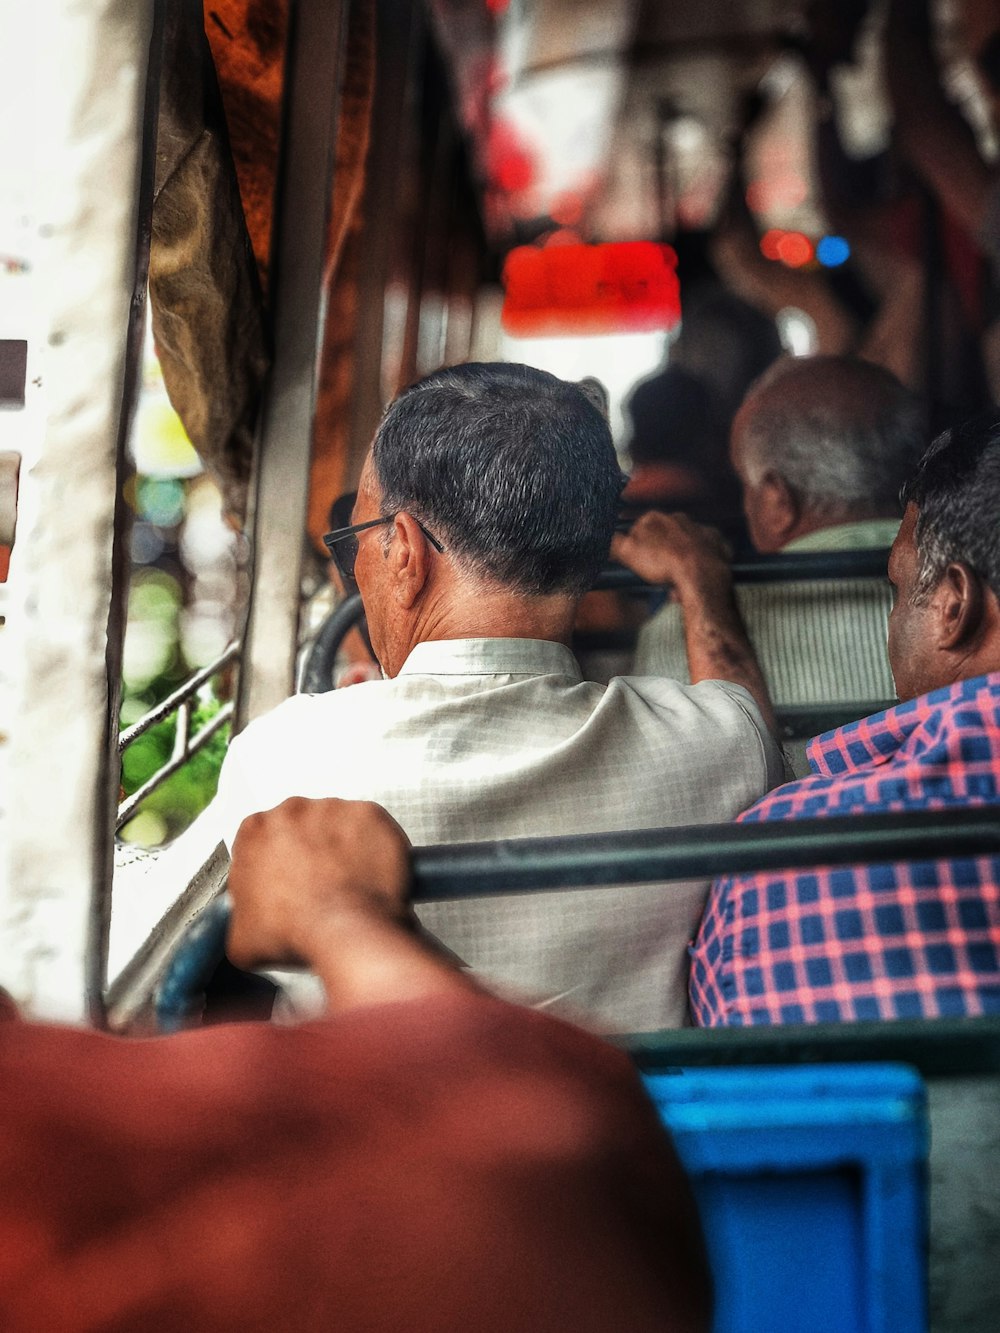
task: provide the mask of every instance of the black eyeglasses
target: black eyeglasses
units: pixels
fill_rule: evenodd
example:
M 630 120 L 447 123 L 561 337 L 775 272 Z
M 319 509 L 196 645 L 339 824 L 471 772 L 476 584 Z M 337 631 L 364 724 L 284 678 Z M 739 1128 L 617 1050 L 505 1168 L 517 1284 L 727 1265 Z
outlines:
M 355 564 L 358 552 L 357 534 L 367 529 L 392 523 L 396 517 L 395 513 L 380 518 L 334 530 L 324 536 L 323 540 L 339 572 L 344 580 L 351 583 L 355 582 Z M 419 520 L 414 520 L 425 537 L 438 553 L 443 553 L 445 548 Z

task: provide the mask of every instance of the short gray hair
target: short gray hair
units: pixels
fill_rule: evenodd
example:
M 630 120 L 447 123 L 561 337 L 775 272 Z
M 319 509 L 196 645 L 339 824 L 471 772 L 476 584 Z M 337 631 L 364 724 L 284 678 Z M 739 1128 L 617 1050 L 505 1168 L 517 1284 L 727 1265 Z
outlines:
M 914 474 L 903 487 L 902 502 L 915 504 L 917 512 L 915 543 L 918 561 L 918 578 L 912 595 L 915 605 L 925 601 L 939 583 L 949 563 L 958 562 L 969 566 L 1000 598 L 1000 524 L 996 521 L 1000 502 L 1000 412 L 994 407 L 942 433 L 925 452 Z
M 753 485 L 769 470 L 781 476 L 807 508 L 819 514 L 848 512 L 859 519 L 899 512 L 899 491 L 926 445 L 924 415 L 920 402 L 892 373 L 874 364 L 845 357 L 782 358 L 751 386 L 735 421 L 743 449 L 743 467 Z
M 607 419 L 579 387 L 536 368 L 513 363 L 466 363 L 438 370 L 402 392 L 386 410 L 373 441 L 372 461 L 384 515 L 405 510 L 420 520 L 476 572 L 526 596 L 585 593 L 607 559 L 623 483 Z

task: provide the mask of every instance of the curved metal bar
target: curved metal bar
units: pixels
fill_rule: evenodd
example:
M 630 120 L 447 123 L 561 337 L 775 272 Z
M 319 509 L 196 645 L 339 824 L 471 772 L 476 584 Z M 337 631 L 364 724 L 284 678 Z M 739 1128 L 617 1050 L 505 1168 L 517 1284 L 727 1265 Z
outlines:
M 155 1004 L 155 1017 L 158 1031 L 165 1034 L 179 1032 L 190 1019 L 198 997 L 202 996 L 224 953 L 230 913 L 230 904 L 227 895 L 221 895 L 191 924 L 173 955 L 158 989 Z
M 925 811 L 742 825 L 724 824 L 433 846 L 413 850 L 413 898 L 416 903 L 504 894 L 716 877 L 720 874 L 823 865 L 1000 855 L 1000 806 L 935 813 L 931 823 Z M 223 954 L 229 915 L 228 899 L 221 897 L 192 927 L 175 954 L 157 996 L 156 1013 L 160 1031 L 174 1031 L 182 1025 Z
M 350 630 L 363 622 L 365 614 L 360 592 L 347 597 L 334 609 L 323 623 L 308 650 L 300 676 L 298 693 L 325 693 L 333 688 L 332 675 L 337 654 L 344 639 Z
M 739 584 L 807 581 L 886 576 L 888 550 L 813 552 L 760 556 L 750 560 L 736 562 L 732 565 L 734 582 Z M 301 674 L 299 693 L 322 693 L 332 688 L 333 665 L 341 643 L 349 630 L 363 621 L 364 613 L 359 594 L 353 594 L 340 603 L 323 624 L 309 649 Z M 610 564 L 597 576 L 594 591 L 642 591 L 654 587 L 626 568 Z

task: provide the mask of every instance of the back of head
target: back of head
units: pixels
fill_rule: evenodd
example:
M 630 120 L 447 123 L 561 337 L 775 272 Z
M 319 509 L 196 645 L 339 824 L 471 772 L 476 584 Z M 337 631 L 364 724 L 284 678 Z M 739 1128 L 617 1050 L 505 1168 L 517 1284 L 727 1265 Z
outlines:
M 387 409 L 373 442 L 372 460 L 385 514 L 405 510 L 420 520 L 479 575 L 526 595 L 586 592 L 608 555 L 622 479 L 606 418 L 578 387 L 529 366 L 503 363 L 468 363 L 437 371 L 403 392 Z
M 899 490 L 920 456 L 925 443 L 923 413 L 917 398 L 885 368 L 847 357 L 821 356 L 781 360 L 751 387 L 737 417 L 733 433 L 740 441 L 744 474 L 755 484 L 769 470 L 778 474 L 797 495 L 803 508 L 818 516 L 858 519 L 889 516 L 899 512 Z
M 686 465 L 712 473 L 726 450 L 726 423 L 710 385 L 683 367 L 672 363 L 655 376 L 639 382 L 627 402 L 633 425 L 633 433 L 629 446 L 630 457 L 634 466 L 663 462 Z
M 903 488 L 903 503 L 913 503 L 917 510 L 915 541 L 919 561 L 917 596 L 924 595 L 936 587 L 947 566 L 953 562 L 966 564 L 1000 597 L 1000 414 L 995 408 L 941 434 L 926 451 L 913 475 Z

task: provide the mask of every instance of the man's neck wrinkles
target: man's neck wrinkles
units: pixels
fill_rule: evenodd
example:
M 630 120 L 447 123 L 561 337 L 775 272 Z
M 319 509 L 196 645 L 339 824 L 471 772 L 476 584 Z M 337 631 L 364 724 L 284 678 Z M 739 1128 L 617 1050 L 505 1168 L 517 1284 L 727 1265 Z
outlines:
M 527 597 L 504 590 L 479 588 L 475 593 L 464 597 L 432 598 L 416 612 L 410 649 L 420 642 L 454 639 L 493 638 L 528 638 L 548 640 L 569 644 L 576 601 L 570 596 Z

